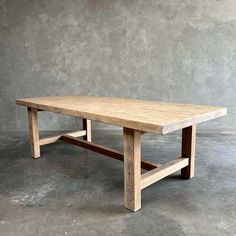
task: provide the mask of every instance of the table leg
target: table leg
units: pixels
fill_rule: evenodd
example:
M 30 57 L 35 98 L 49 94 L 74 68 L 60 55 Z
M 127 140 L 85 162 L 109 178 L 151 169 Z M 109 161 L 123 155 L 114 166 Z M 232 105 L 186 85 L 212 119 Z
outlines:
M 31 150 L 31 154 L 33 158 L 39 158 L 40 156 L 40 151 L 39 134 L 38 126 L 37 113 L 37 109 L 29 107 L 28 108 L 28 120 L 29 126 L 30 138 Z
M 132 129 L 126 128 L 123 129 L 124 141 L 124 195 L 125 193 L 124 199 L 124 203 L 125 207 L 135 212 L 141 208 L 141 132 Z
M 90 142 L 92 141 L 91 130 L 91 120 L 89 120 L 84 118 L 82 119 L 83 125 L 83 130 L 86 130 L 86 135 L 82 138 L 85 140 Z
M 190 179 L 190 178 L 194 177 L 195 159 L 195 154 L 196 136 L 196 125 L 192 125 L 192 126 L 184 128 L 182 131 L 182 153 L 181 157 L 188 157 L 189 159 L 189 165 L 182 169 L 181 172 L 181 176 L 186 179 Z

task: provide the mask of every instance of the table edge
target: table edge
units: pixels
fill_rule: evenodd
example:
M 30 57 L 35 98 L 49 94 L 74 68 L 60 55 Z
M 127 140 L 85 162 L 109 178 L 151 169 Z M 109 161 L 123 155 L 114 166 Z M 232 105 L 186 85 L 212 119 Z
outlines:
M 161 125 L 156 125 L 148 123 L 129 120 L 124 119 L 120 118 L 112 118 L 112 123 L 110 120 L 111 118 L 106 116 L 94 114 L 86 112 L 76 111 L 68 109 L 62 108 L 58 108 L 46 105 L 32 103 L 28 101 L 24 101 L 20 99 L 16 99 L 16 104 L 18 105 L 35 108 L 40 110 L 57 113 L 72 116 L 81 117 L 92 120 L 108 124 L 129 128 L 146 132 L 150 133 L 161 134 L 163 135 L 169 133 L 179 130 L 192 125 L 204 122 L 209 120 L 218 118 L 227 115 L 227 108 L 221 107 L 215 107 L 219 109 L 210 112 L 203 115 L 197 115 L 194 117 L 171 124 Z M 63 112 L 60 110 L 63 109 Z M 123 123 L 124 125 L 119 124 Z

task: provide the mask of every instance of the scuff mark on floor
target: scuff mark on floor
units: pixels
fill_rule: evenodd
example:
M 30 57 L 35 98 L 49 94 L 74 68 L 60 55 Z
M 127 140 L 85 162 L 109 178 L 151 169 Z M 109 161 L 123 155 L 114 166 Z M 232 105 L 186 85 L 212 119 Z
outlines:
M 41 187 L 36 190 L 37 189 L 32 189 L 32 191 L 26 191 L 14 192 L 14 194 L 11 198 L 11 201 L 15 203 L 24 204 L 36 204 L 42 201 L 48 193 L 55 189 L 55 184 L 49 183 L 46 184 L 42 185 Z

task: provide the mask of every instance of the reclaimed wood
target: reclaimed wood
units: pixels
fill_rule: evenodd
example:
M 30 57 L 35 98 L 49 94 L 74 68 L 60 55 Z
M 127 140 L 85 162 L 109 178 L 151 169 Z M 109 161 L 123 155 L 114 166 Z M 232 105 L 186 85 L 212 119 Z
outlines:
M 91 120 L 85 119 L 83 117 L 82 121 L 83 125 L 83 130 L 86 130 L 86 135 L 84 136 L 84 140 L 90 141 L 90 142 L 92 141 L 91 128 Z
M 193 177 L 194 176 L 195 162 L 195 154 L 196 136 L 196 125 L 192 125 L 192 126 L 185 128 L 182 131 L 182 151 L 181 156 L 189 158 L 189 165 L 181 170 L 181 176 L 186 179 L 189 179 Z
M 39 142 L 40 144 L 40 146 L 49 144 L 57 142 L 61 137 L 61 136 L 66 135 L 68 135 L 74 137 L 81 137 L 86 135 L 86 130 L 78 130 L 80 131 L 76 131 L 60 134 L 53 136 L 48 137 L 40 138 Z
M 21 99 L 17 99 L 15 103 L 28 107 L 28 113 L 32 156 L 36 158 L 40 157 L 40 145 L 52 143 L 58 140 L 62 140 L 111 157 L 118 160 L 124 161 L 124 187 L 125 192 L 124 203 L 125 207 L 133 211 L 138 211 L 141 207 L 141 190 L 161 179 L 181 169 L 181 176 L 188 179 L 194 176 L 195 149 L 196 135 L 196 124 L 205 121 L 226 115 L 227 111 L 226 108 L 196 105 L 136 100 L 102 97 L 62 96 L 64 97 L 48 97 Z M 181 158 L 163 165 L 141 160 L 141 135 L 147 132 L 161 134 L 165 134 L 182 128 L 182 149 Z M 39 139 L 39 134 L 37 116 L 37 111 L 49 111 L 83 118 L 83 130 Z M 117 125 L 123 127 L 124 149 L 124 154 L 112 149 L 91 142 L 91 120 Z M 141 175 L 141 167 L 149 171 Z M 84 140 L 77 139 L 78 136 L 83 136 Z
M 33 108 L 28 108 L 28 120 L 29 128 L 30 138 L 31 152 L 31 156 L 34 158 L 39 158 L 40 156 L 40 150 L 39 135 L 38 124 L 37 113 L 37 109 Z
M 110 157 L 117 160 L 124 161 L 124 154 L 120 152 L 110 148 L 106 147 L 102 145 L 96 144 L 88 141 L 80 140 L 69 135 L 64 135 L 60 137 L 60 140 L 62 140 L 68 143 L 76 145 L 87 149 Z M 160 164 L 147 161 L 141 161 L 141 167 L 146 170 L 151 170 L 161 166 Z
M 124 190 L 125 194 L 124 199 L 124 206 L 130 210 L 135 212 L 141 208 L 141 164 L 140 166 L 141 160 L 141 132 L 127 128 L 123 128 L 124 136 Z
M 98 121 L 133 129 L 153 133 L 164 134 L 187 127 L 205 121 L 225 115 L 227 111 L 226 108 L 219 107 L 196 105 L 151 101 L 137 100 L 105 97 L 75 96 L 58 96 L 56 97 L 45 97 L 16 99 L 17 104 L 47 111 L 55 112 L 73 116 L 78 116 L 86 119 Z
M 179 159 L 172 161 L 161 166 L 157 168 L 142 174 L 141 179 L 141 189 L 143 189 L 156 182 L 173 173 L 189 165 L 189 158 L 179 158 Z
M 141 168 L 147 170 L 151 170 L 156 168 L 162 166 L 162 164 L 156 163 L 152 161 L 142 160 L 141 161 Z

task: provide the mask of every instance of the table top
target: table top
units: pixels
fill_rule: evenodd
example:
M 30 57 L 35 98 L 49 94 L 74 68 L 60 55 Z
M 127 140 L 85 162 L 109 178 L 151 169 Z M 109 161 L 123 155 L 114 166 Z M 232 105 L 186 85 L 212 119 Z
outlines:
M 15 104 L 36 108 L 42 110 L 54 112 L 73 116 L 77 116 L 101 122 L 153 133 L 164 134 L 177 130 L 202 122 L 226 115 L 227 109 L 222 107 L 208 106 L 163 102 L 143 100 L 125 99 L 121 98 L 105 97 L 83 96 L 55 96 L 53 97 L 42 97 L 17 99 Z

